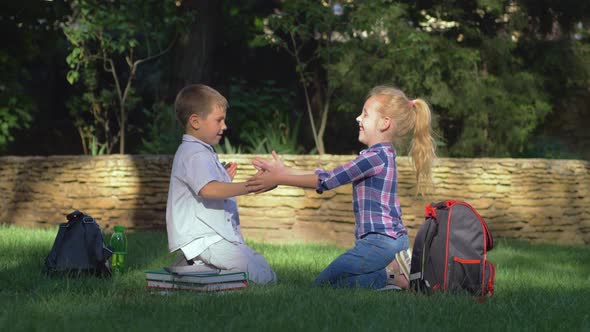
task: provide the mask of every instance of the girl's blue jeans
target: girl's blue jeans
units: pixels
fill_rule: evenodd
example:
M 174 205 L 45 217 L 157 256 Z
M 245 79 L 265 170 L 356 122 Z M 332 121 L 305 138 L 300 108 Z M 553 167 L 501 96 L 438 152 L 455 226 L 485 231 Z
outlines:
M 374 233 L 370 233 L 361 239 L 357 240 L 354 247 L 338 257 L 322 271 L 314 281 L 314 286 L 329 285 L 336 287 L 382 288 L 386 285 L 387 279 L 386 267 L 394 259 L 397 252 L 404 250 L 408 248 L 408 236 L 404 235 L 394 239 L 385 235 Z

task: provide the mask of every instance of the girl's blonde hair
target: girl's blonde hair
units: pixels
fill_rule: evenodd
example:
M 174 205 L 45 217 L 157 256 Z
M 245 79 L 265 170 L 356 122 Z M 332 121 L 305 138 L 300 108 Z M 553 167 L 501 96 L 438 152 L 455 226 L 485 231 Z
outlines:
M 424 100 L 420 99 L 410 100 L 401 90 L 388 86 L 376 86 L 369 93 L 367 99 L 374 96 L 379 97 L 383 105 L 379 111 L 384 115 L 392 119 L 395 124 L 394 140 L 402 138 L 411 132 L 413 133 L 409 154 L 414 169 L 416 174 L 417 186 L 417 193 L 423 195 L 427 192 L 433 189 L 432 170 L 433 163 L 436 156 L 435 149 L 435 143 L 432 136 L 431 121 L 431 111 L 429 106 Z

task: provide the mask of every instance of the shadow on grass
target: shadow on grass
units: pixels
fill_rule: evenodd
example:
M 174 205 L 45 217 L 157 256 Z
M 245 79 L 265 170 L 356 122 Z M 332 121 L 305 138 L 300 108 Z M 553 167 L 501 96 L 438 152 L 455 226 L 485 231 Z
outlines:
M 34 241 L 24 238 L 20 241 L 16 239 L 17 246 L 3 240 L 0 244 L 0 265 L 2 272 L 0 276 L 0 293 L 9 292 L 52 290 L 54 291 L 60 289 L 60 284 L 67 284 L 67 288 L 71 290 L 77 285 L 83 288 L 93 283 L 101 287 L 106 283 L 110 283 L 113 279 L 109 278 L 99 278 L 91 276 L 69 277 L 49 277 L 43 274 L 43 266 L 55 239 L 55 234 L 51 234 L 52 230 L 45 230 L 44 234 Z M 165 233 L 154 231 L 143 231 L 127 233 L 128 247 L 127 270 L 132 271 L 139 271 L 142 275 L 144 270 L 152 268 L 159 268 L 169 264 L 174 259 L 174 255 L 168 253 Z M 111 234 L 104 234 L 104 240 L 107 244 Z M 34 233 L 40 233 L 37 229 Z
M 501 239 L 488 258 L 496 264 L 500 277 L 505 273 L 508 276 L 514 273 L 536 275 L 579 275 L 582 282 L 590 276 L 590 249 L 584 246 L 563 246 L 544 244 L 532 244 L 521 241 Z M 248 243 L 256 250 L 262 253 L 277 272 L 280 282 L 302 285 L 310 285 L 317 274 L 335 258 L 347 249 L 330 246 L 307 244 L 279 245 L 260 243 Z M 49 252 L 54 238 L 49 233 L 38 241 L 28 241 L 22 246 L 1 244 L 0 261 L 4 270 L 0 279 L 4 283 L 18 282 L 24 285 L 38 282 L 44 277 L 41 273 L 45 258 Z M 127 268 L 131 271 L 142 272 L 147 269 L 161 268 L 174 261 L 175 255 L 168 252 L 166 234 L 161 231 L 142 231 L 127 233 L 128 247 Z M 111 234 L 105 234 L 104 238 L 107 243 Z
M 170 254 L 168 250 L 166 233 L 161 231 L 142 231 L 140 232 L 132 232 L 127 234 L 128 244 L 128 268 L 133 269 L 138 269 L 159 268 L 168 265 L 174 261 L 175 254 Z M 107 235 L 107 241 L 108 239 L 110 235 Z
M 499 239 L 495 249 L 487 256 L 496 265 L 498 272 L 496 289 L 501 290 L 503 278 L 511 282 L 514 276 L 518 276 L 521 282 L 559 283 L 563 280 L 577 279 L 580 287 L 590 287 L 590 249 L 585 246 L 563 246 L 547 244 L 532 244 L 522 241 Z M 285 283 L 310 288 L 315 277 L 334 259 L 347 249 L 332 246 L 308 244 L 279 245 L 262 243 L 248 243 L 256 250 L 263 254 L 277 273 L 279 284 Z M 39 241 L 27 241 L 22 245 L 14 245 L 0 244 L 0 263 L 3 271 L 0 277 L 0 283 L 4 285 L 16 285 L 23 289 L 42 285 L 47 278 L 41 273 L 45 258 L 49 252 L 55 236 L 48 231 Z M 139 231 L 127 233 L 128 246 L 127 269 L 143 282 L 143 271 L 150 269 L 157 269 L 168 265 L 175 260 L 175 254 L 168 252 L 166 233 L 161 231 Z M 107 233 L 103 236 L 107 244 L 111 234 Z M 513 286 L 508 283 L 504 286 L 509 289 Z M 59 279 L 53 278 L 49 280 L 59 282 Z

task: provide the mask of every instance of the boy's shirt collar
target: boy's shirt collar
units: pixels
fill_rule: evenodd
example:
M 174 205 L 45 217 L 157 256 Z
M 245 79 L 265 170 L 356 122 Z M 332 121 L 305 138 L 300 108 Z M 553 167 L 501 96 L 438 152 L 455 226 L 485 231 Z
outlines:
M 182 138 L 183 142 L 189 142 L 198 143 L 202 145 L 212 152 L 215 153 L 215 151 L 213 147 L 212 146 L 193 136 L 192 135 L 184 134 Z

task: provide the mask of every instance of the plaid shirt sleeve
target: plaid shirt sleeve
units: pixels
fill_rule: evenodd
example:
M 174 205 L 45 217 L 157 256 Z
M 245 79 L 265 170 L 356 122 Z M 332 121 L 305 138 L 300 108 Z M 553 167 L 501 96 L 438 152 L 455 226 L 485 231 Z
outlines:
M 348 183 L 365 178 L 370 177 L 381 172 L 386 164 L 376 151 L 367 151 L 359 156 L 355 159 L 338 167 L 331 171 L 326 171 L 322 169 L 319 169 L 314 172 L 318 175 L 318 182 L 316 188 L 316 192 L 321 193 L 326 190 L 329 190 Z

